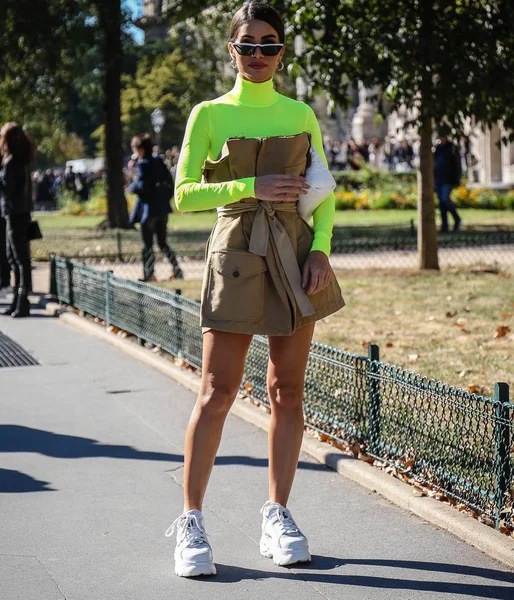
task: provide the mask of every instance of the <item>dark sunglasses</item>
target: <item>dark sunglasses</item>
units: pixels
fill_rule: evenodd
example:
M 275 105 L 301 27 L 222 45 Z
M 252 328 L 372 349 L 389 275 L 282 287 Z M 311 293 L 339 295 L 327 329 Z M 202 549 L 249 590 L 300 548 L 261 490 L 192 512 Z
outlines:
M 257 48 L 261 48 L 260 49 L 263 56 L 277 56 L 280 52 L 284 45 L 285 44 L 258 44 L 244 43 L 232 42 L 232 44 L 239 55 L 246 56 L 255 56 Z

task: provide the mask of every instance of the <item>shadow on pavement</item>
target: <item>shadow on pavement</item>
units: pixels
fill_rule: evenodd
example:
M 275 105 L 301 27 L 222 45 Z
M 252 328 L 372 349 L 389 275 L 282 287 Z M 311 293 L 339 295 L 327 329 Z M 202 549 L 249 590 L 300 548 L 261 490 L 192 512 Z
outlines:
M 0 468 L 0 493 L 21 493 L 47 491 L 54 491 L 54 488 L 48 487 L 50 482 L 40 481 L 35 479 L 28 475 L 15 470 L 3 469 Z
M 183 463 L 183 454 L 172 454 L 139 450 L 130 446 L 103 444 L 93 439 L 55 433 L 23 426 L 8 424 L 1 424 L 0 429 L 0 452 L 11 453 L 35 452 L 51 457 L 68 458 L 104 457 L 137 460 L 147 460 Z M 260 467 L 267 467 L 268 459 L 248 456 L 219 456 L 216 460 L 216 465 L 242 465 Z M 328 470 L 323 464 L 300 461 L 299 468 L 315 470 Z
M 513 573 L 459 565 L 399 560 L 346 560 L 329 557 L 313 556 L 313 563 L 303 565 L 295 565 L 292 569 L 279 572 L 235 567 L 216 563 L 218 576 L 204 580 L 217 584 L 237 583 L 247 580 L 259 580 L 273 578 L 291 580 L 301 580 L 306 582 L 380 589 L 412 590 L 417 593 L 421 592 L 442 593 L 450 595 L 464 595 L 473 598 L 486 598 L 504 600 L 512 600 L 512 587 L 493 585 L 486 582 L 482 584 L 459 582 L 432 581 L 424 579 L 412 579 L 345 574 L 334 574 L 322 572 L 353 564 L 375 566 L 387 566 L 395 568 L 412 569 L 416 578 L 416 571 L 448 573 L 493 579 L 507 583 L 514 581 Z
M 54 318 L 57 316 L 53 314 L 48 314 L 44 312 L 34 312 L 34 310 L 39 311 L 45 308 L 45 302 L 42 296 L 35 295 L 39 297 L 35 300 L 33 295 L 31 295 L 31 313 L 29 318 Z M 0 297 L 0 317 L 9 318 L 9 315 L 2 315 L 2 313 L 10 304 L 10 298 L 9 300 L 5 297 Z

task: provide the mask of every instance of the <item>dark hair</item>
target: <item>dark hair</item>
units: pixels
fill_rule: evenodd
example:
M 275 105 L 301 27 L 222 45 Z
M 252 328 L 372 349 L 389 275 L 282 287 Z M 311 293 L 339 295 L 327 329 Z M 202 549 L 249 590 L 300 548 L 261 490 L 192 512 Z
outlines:
M 151 139 L 150 135 L 146 134 L 144 135 L 137 135 L 132 138 L 132 144 L 138 149 L 143 149 L 145 157 L 148 157 L 152 155 L 153 147 L 153 143 Z
M 34 161 L 36 153 L 36 146 L 32 139 L 27 136 L 20 125 L 14 122 L 6 122 L 1 129 L 2 135 L 0 138 L 0 152 L 3 152 L 4 145 L 6 146 L 9 154 L 21 161 L 24 165 L 28 165 Z
M 280 44 L 285 42 L 285 28 L 283 20 L 278 11 L 269 5 L 261 2 L 250 2 L 244 4 L 235 14 L 231 23 L 229 36 L 232 42 L 236 39 L 241 27 L 249 21 L 254 19 L 266 22 L 277 31 Z

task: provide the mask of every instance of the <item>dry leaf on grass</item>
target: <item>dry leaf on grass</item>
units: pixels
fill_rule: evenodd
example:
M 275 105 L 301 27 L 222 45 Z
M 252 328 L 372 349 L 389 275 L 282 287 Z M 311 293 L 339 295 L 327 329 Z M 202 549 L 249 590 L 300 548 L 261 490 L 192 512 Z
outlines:
M 457 314 L 457 312 L 455 311 L 450 311 L 446 312 L 446 318 L 452 318 L 456 316 Z
M 480 395 L 484 395 L 485 391 L 483 387 L 478 385 L 472 384 L 467 387 L 467 391 L 474 394 Z
M 511 331 L 510 327 L 506 325 L 502 325 L 497 327 L 493 336 L 494 339 L 501 338 L 507 336 Z

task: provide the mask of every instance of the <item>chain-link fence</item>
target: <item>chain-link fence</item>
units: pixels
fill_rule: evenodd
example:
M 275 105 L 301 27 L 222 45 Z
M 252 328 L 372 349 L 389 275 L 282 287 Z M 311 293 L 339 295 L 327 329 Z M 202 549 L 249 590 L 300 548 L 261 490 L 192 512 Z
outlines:
M 475 511 L 498 527 L 510 532 L 514 527 L 514 510 L 512 504 L 514 457 L 513 405 L 509 401 L 508 385 L 502 383 L 496 384 L 494 398 L 480 396 L 381 362 L 378 347 L 371 344 L 368 356 L 354 355 L 329 346 L 313 342 L 307 367 L 304 408 L 307 426 L 337 443 L 342 443 L 380 461 L 402 476 L 419 482 L 452 501 Z M 201 368 L 202 333 L 199 324 L 200 305 L 178 294 L 139 282 L 128 281 L 68 259 L 51 257 L 51 291 L 60 301 L 79 309 L 162 349 L 196 368 Z M 256 336 L 249 350 L 241 393 L 256 402 L 269 406 L 266 384 L 268 353 L 266 337 Z
M 62 256 L 80 258 L 83 262 L 101 270 L 111 270 L 116 276 L 132 280 L 148 279 L 162 281 L 174 278 L 174 270 L 168 261 L 158 252 L 151 256 L 152 265 L 150 278 L 144 267 L 148 260 L 142 253 L 141 243 L 137 232 L 118 231 L 113 233 L 86 233 L 74 235 L 50 235 L 32 243 L 33 257 L 37 260 L 47 260 L 52 251 Z M 361 227 L 335 227 L 332 245 L 333 253 L 330 258 L 333 268 L 338 271 L 369 269 L 413 269 L 418 267 L 417 244 L 417 232 L 413 223 L 409 225 L 392 225 Z M 455 267 L 488 266 L 503 269 L 512 269 L 514 265 L 514 227 L 482 227 L 452 234 L 441 235 L 439 239 L 439 260 L 442 268 Z M 176 254 L 180 268 L 186 279 L 201 279 L 203 275 L 205 245 L 208 235 L 208 231 L 177 231 L 169 234 L 169 242 Z

